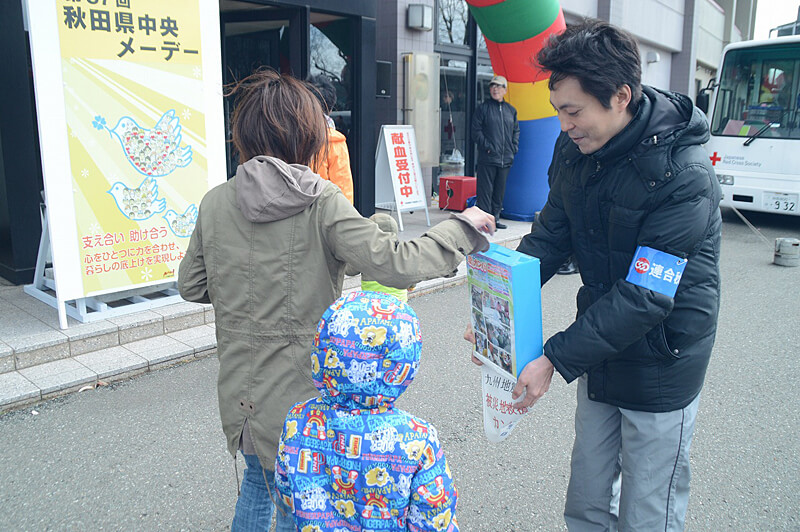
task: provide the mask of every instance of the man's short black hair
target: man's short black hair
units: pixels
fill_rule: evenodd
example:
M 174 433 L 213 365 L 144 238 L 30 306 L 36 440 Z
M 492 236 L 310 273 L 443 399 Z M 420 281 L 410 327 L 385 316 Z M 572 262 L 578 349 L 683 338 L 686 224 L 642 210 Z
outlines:
M 583 91 L 597 98 L 606 109 L 611 107 L 611 99 L 618 89 L 626 84 L 631 88 L 632 96 L 628 109 L 635 115 L 642 94 L 641 83 L 641 60 L 637 43 L 631 34 L 606 22 L 594 19 L 587 19 L 578 24 L 568 26 L 562 34 L 551 37 L 537 55 L 537 60 L 542 68 L 551 72 L 548 88 L 553 89 L 554 85 L 567 77 L 573 77 L 578 80 Z
M 337 97 L 335 87 L 329 78 L 324 75 L 320 74 L 318 75 L 312 75 L 307 78 L 307 82 L 311 85 L 312 91 L 318 99 L 326 114 L 330 114 L 332 112 L 337 101 Z

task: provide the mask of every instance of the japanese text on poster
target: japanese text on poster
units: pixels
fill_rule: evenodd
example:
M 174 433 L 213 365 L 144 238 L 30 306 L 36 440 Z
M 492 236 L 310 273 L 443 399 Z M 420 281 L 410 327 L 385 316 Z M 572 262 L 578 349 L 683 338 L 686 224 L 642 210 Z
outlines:
M 87 296 L 173 280 L 197 218 L 199 202 L 207 190 L 224 176 L 209 176 L 206 130 L 206 108 L 200 14 L 204 0 L 165 2 L 159 0 L 56 0 L 69 156 L 83 293 Z

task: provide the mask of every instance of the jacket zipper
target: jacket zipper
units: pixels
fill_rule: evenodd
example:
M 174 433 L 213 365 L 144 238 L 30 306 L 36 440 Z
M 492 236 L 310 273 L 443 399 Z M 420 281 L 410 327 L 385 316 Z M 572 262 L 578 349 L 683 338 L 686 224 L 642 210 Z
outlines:
M 504 164 L 505 146 L 505 127 L 503 115 L 503 102 L 499 102 L 500 114 L 500 118 L 502 134 L 501 155 L 501 168 Z

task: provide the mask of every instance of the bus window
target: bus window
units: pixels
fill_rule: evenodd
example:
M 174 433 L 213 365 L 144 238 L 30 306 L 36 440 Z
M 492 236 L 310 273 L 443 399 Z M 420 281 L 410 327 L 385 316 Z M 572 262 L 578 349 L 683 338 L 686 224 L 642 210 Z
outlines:
M 713 135 L 728 136 L 750 136 L 767 124 L 772 127 L 761 136 L 776 138 L 800 138 L 800 114 L 798 110 L 798 70 L 800 66 L 800 44 L 795 43 L 782 46 L 768 46 L 738 50 L 730 50 L 725 57 L 720 78 L 720 84 L 712 120 L 711 131 Z

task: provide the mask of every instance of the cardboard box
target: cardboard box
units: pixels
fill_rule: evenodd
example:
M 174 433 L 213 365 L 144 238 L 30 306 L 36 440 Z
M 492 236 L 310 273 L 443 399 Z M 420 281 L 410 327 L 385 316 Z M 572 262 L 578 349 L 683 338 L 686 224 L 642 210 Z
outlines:
M 474 353 L 483 362 L 491 365 L 504 374 L 516 380 L 527 363 L 541 355 L 543 346 L 542 331 L 540 264 L 538 259 L 492 243 L 486 252 L 467 256 L 467 274 L 471 311 L 471 321 L 476 340 Z

